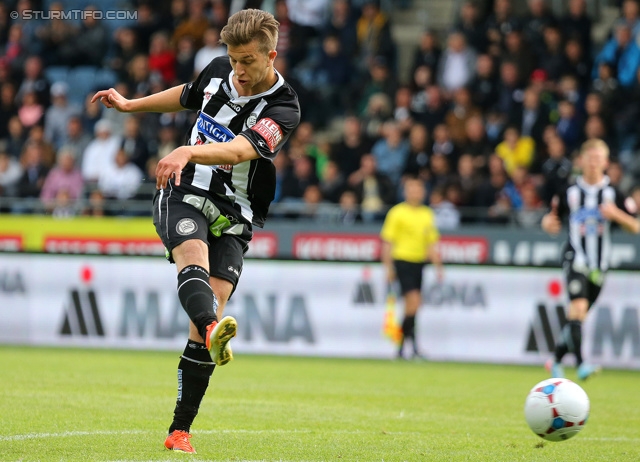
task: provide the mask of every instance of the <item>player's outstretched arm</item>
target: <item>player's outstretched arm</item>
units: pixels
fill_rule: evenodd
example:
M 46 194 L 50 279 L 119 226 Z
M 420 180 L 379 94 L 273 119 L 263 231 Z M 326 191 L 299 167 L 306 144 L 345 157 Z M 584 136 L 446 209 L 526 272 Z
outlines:
M 250 160 L 259 158 L 260 156 L 248 139 L 243 136 L 239 136 L 229 142 L 223 143 L 213 143 L 201 145 L 189 146 L 181 146 L 177 148 L 164 158 L 160 160 L 156 168 L 157 188 L 163 190 L 166 186 L 169 178 L 174 177 L 176 186 L 180 186 L 181 172 L 188 162 L 205 165 L 235 165 Z
M 610 202 L 609 203 L 605 203 L 600 206 L 600 211 L 603 217 L 620 225 L 625 231 L 636 234 L 640 233 L 640 222 L 633 216 L 618 207 L 614 203 Z
M 106 108 L 113 108 L 119 111 L 128 113 L 137 112 L 177 112 L 185 109 L 180 102 L 180 98 L 184 85 L 179 85 L 158 93 L 141 98 L 133 99 L 128 99 L 124 97 L 113 88 L 99 91 L 94 95 L 91 101 L 93 103 L 99 100 Z

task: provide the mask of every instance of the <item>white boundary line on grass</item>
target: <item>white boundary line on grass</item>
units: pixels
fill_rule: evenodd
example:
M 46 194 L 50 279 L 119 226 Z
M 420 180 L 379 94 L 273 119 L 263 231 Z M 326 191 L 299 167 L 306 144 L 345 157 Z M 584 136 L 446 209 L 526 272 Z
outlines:
M 231 429 L 223 429 L 221 430 L 196 430 L 191 433 L 201 435 L 226 433 L 233 434 L 265 434 L 280 433 L 284 434 L 307 433 L 325 433 L 348 434 L 362 434 L 379 433 L 391 435 L 417 435 L 421 432 L 411 432 L 375 431 L 369 431 L 355 430 L 351 431 L 331 430 L 327 431 L 323 430 L 283 430 L 279 429 L 267 430 Z M 85 436 L 114 435 L 152 434 L 157 432 L 146 430 L 122 430 L 120 431 L 98 430 L 96 431 L 72 431 L 53 433 L 31 433 L 19 435 L 0 435 L 0 441 L 18 441 L 35 439 L 58 438 Z

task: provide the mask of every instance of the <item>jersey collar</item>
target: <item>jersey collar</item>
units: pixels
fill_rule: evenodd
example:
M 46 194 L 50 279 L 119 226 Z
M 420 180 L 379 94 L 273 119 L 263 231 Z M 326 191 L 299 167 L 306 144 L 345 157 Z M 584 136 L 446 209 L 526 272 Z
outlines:
M 229 86 L 234 100 L 243 101 L 248 101 L 255 98 L 259 98 L 270 95 L 280 88 L 284 83 L 284 79 L 278 71 L 274 69 L 274 71 L 278 77 L 277 82 L 270 88 L 266 91 L 261 93 L 250 96 L 241 96 L 239 95 L 235 86 L 232 81 L 234 72 L 233 73 L 233 69 L 229 74 L 228 79 Z
M 591 191 L 599 190 L 609 185 L 611 179 L 605 174 L 603 178 L 600 183 L 592 184 L 588 184 L 584 181 L 583 176 L 577 176 L 576 182 L 581 189 L 588 190 L 593 190 Z

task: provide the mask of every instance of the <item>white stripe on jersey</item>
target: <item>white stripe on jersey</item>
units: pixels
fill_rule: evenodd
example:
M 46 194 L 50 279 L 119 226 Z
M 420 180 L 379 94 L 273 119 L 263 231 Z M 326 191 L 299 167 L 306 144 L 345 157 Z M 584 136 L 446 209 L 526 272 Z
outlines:
M 192 185 L 197 187 L 201 189 L 208 190 L 210 186 L 211 178 L 212 180 L 213 171 L 212 167 L 208 165 L 195 164 L 195 170 Z
M 611 244 L 610 229 L 611 223 L 609 220 L 605 220 L 602 236 L 602 240 L 601 259 L 600 266 L 603 271 L 607 271 L 609 267 L 611 256 Z M 603 190 L 602 197 L 602 203 L 615 203 L 615 190 L 611 187 L 607 187 Z
M 585 249 L 589 268 L 592 269 L 598 268 L 598 246 L 599 236 L 597 232 L 597 224 L 587 222 L 585 225 Z M 584 207 L 588 210 L 598 209 L 598 201 L 599 189 L 589 188 L 584 188 Z M 587 221 L 593 220 L 592 218 Z
M 228 128 L 233 118 L 237 116 L 237 113 L 228 105 L 224 104 L 221 108 L 216 115 L 213 116 L 213 119 L 220 124 Z
M 240 206 L 242 215 L 250 222 L 253 220 L 253 212 L 251 208 L 251 204 L 248 198 L 248 187 L 249 181 L 248 176 L 251 163 L 249 162 L 242 162 L 232 167 L 232 182 L 235 188 L 235 203 Z
M 586 256 L 582 248 L 581 236 L 579 227 L 570 225 L 569 239 L 572 247 L 575 253 L 574 264 L 577 267 L 586 267 Z M 569 208 L 571 214 L 576 213 L 581 207 L 581 192 L 578 186 L 573 185 L 567 189 L 567 196 Z
M 208 93 L 215 94 L 218 90 L 222 82 L 222 78 L 211 78 L 209 84 L 204 88 L 205 95 Z M 190 137 L 190 142 L 192 145 L 195 144 L 198 138 L 198 130 L 197 123 L 193 125 Z M 206 96 L 203 100 L 201 110 L 205 110 L 204 109 L 209 100 Z
M 250 163 L 246 162 L 234 166 L 232 170 L 232 182 L 235 188 L 236 203 L 241 206 L 242 215 L 250 221 L 253 219 L 253 213 L 248 195 L 248 190 L 250 181 L 248 177 L 249 173 Z M 254 109 L 252 113 L 256 114 L 256 118 L 259 119 L 261 113 L 268 103 L 265 99 L 262 99 Z M 243 131 L 248 128 L 245 120 Z

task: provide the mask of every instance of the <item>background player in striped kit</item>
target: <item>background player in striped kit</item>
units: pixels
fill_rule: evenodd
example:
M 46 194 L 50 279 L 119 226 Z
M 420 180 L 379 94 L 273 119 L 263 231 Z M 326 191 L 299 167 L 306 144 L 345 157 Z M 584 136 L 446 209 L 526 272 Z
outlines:
M 582 352 L 582 324 L 601 291 L 609 264 L 611 244 L 611 227 L 613 222 L 627 231 L 636 234 L 640 232 L 640 224 L 633 215 L 637 212 L 633 199 L 623 197 L 619 191 L 609 185 L 609 179 L 605 174 L 609 158 L 609 149 L 605 142 L 597 139 L 587 141 L 581 146 L 580 155 L 581 175 L 577 177 L 575 184 L 569 186 L 560 194 L 553 198 L 551 211 L 542 218 L 542 229 L 551 234 L 558 234 L 562 228 L 562 220 L 568 216 L 568 240 L 564 251 L 562 265 L 570 301 L 567 316 L 568 322 L 563 329 L 561 341 L 556 346 L 554 358 L 547 361 L 546 367 L 553 377 L 564 377 L 564 371 L 560 362 L 568 352 L 575 354 L 578 379 L 585 380 L 599 370 L 599 366 L 589 364 L 583 361 Z
M 215 58 L 193 82 L 139 99 L 127 100 L 113 89 L 98 92 L 92 99 L 123 112 L 172 112 L 187 109 L 198 110 L 198 117 L 190 131 L 187 145 L 179 147 L 159 162 L 156 170 L 157 192 L 154 201 L 154 225 L 167 250 L 167 256 L 178 268 L 178 296 L 191 321 L 188 341 L 178 367 L 178 397 L 165 447 L 172 450 L 195 453 L 189 432 L 216 365 L 224 365 L 233 358 L 228 341 L 236 334 L 237 322 L 230 316 L 218 320 L 240 277 L 244 254 L 252 237 L 252 226 L 262 227 L 275 191 L 275 168 L 272 161 L 300 121 L 300 111 L 297 95 L 274 68 L 279 24 L 271 14 L 260 10 L 246 9 L 232 15 L 221 32 L 221 41 L 226 44 L 228 57 Z

